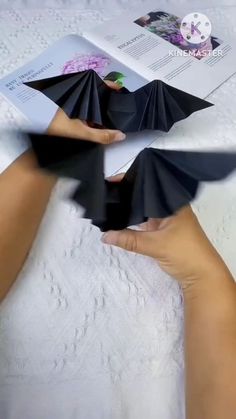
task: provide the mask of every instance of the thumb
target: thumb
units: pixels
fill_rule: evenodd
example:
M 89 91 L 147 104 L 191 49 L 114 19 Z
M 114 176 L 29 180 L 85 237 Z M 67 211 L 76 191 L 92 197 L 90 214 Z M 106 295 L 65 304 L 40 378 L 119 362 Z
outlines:
M 121 87 L 118 83 L 110 81 L 111 80 L 104 80 L 104 81 L 107 85 L 108 86 L 114 90 L 118 91 L 122 88 Z
M 157 253 L 156 244 L 155 238 L 153 237 L 154 233 L 152 232 L 145 232 L 128 229 L 118 231 L 110 231 L 105 233 L 102 237 L 102 242 L 106 244 L 113 245 L 121 248 L 125 250 L 153 257 L 157 257 Z
M 120 131 L 116 130 L 103 129 L 99 129 L 86 126 L 85 130 L 84 134 L 85 133 L 84 137 L 89 140 L 95 142 L 103 144 L 110 144 L 114 142 L 116 142 L 123 141 L 126 137 L 126 135 Z

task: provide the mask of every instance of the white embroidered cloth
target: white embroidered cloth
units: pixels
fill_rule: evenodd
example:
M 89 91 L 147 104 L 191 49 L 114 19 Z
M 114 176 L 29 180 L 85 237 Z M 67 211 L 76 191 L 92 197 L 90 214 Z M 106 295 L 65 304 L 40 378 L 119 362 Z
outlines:
M 79 218 L 80 212 L 72 205 L 59 199 L 65 186 L 59 184 L 52 198 L 31 253 L 19 278 L 8 297 L 0 308 L 0 419 L 184 419 L 183 348 L 183 315 L 182 298 L 177 283 L 160 271 L 154 260 L 101 245 L 99 231 L 88 222 Z M 2 0 L 0 8 L 0 77 L 4 76 L 32 58 L 58 38 L 73 32 L 78 33 L 139 2 L 135 1 L 118 0 L 114 3 L 103 0 L 98 1 L 44 2 L 50 5 L 55 4 L 65 9 L 23 9 L 28 5 L 34 6 L 43 5 L 43 1 L 22 2 Z M 160 135 L 160 147 L 211 148 L 235 145 L 236 119 L 236 77 L 234 76 L 208 98 L 217 105 L 209 112 L 209 121 L 202 127 L 200 112 L 177 126 L 167 135 Z M 236 180 L 235 176 L 225 182 L 206 187 L 196 202 L 195 207 L 206 230 L 232 270 L 236 274 L 235 244 L 236 240 Z M 209 8 L 217 2 L 209 0 L 206 12 L 215 21 L 215 32 L 228 38 L 235 37 L 236 7 L 232 6 L 234 1 L 225 1 L 225 7 Z M 21 117 L 12 106 L 0 97 L 0 126 L 16 126 L 21 123 Z M 0 140 L 0 171 L 19 154 L 20 145 L 13 144 L 5 137 Z M 6 10 L 16 5 L 24 8 Z M 65 8 L 73 3 L 74 9 Z

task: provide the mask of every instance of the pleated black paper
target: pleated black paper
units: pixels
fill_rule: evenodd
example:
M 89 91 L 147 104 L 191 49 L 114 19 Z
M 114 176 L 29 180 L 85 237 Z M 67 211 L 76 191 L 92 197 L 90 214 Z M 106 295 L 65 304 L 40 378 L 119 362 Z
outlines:
M 103 146 L 91 142 L 56 136 L 51 136 L 40 134 L 30 133 L 28 135 L 40 166 L 46 169 L 60 177 L 66 177 L 75 179 L 80 181 L 79 192 L 80 203 L 85 209 L 84 217 L 91 219 L 95 218 L 102 219 L 106 218 L 105 210 L 103 203 L 105 198 L 106 186 L 104 182 L 103 163 L 104 153 Z
M 139 154 L 121 182 L 116 184 L 106 183 L 107 187 L 106 202 L 106 220 L 93 220 L 93 223 L 99 227 L 102 231 L 123 229 L 129 226 L 136 225 L 146 221 L 150 218 L 164 218 L 174 214 L 180 209 L 194 200 L 201 182 L 206 181 L 215 181 L 226 178 L 232 172 L 236 169 L 236 153 L 188 152 L 190 151 L 175 151 L 146 148 Z M 78 203 L 79 195 L 75 196 Z
M 116 129 L 126 132 L 135 132 L 147 129 L 165 131 L 169 131 L 173 124 L 188 117 L 195 112 L 212 106 L 212 104 L 206 101 L 170 86 L 159 80 L 155 80 L 133 92 L 124 88 L 119 91 L 116 91 L 106 85 L 93 69 L 86 71 L 35 81 L 24 83 L 28 86 L 40 91 L 57 104 L 71 118 L 76 118 L 97 124 L 112 129 Z
M 111 229 L 121 229 L 144 222 L 149 218 L 163 218 L 171 215 L 184 206 L 190 203 L 195 197 L 201 182 L 206 181 L 216 181 L 225 178 L 236 169 L 236 153 L 175 151 L 146 148 L 139 154 L 121 182 L 117 183 L 108 182 L 104 179 L 103 168 L 103 146 L 79 140 L 41 135 L 30 134 L 31 141 L 40 165 L 60 176 L 70 177 L 81 180 L 82 184 L 77 189 L 72 199 L 85 208 L 85 218 L 88 218 L 103 231 Z

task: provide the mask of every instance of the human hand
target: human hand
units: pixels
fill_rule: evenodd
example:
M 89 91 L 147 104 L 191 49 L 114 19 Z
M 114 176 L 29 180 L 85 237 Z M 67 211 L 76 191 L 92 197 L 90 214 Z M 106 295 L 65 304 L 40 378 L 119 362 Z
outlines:
M 178 280 L 184 290 L 197 281 L 208 278 L 211 279 L 216 275 L 218 278 L 221 273 L 228 271 L 223 261 L 206 236 L 190 206 L 180 210 L 176 215 L 163 219 L 151 219 L 146 223 L 142 225 L 143 231 L 138 231 L 130 229 L 119 231 L 111 231 L 104 234 L 102 240 L 104 243 L 117 246 L 126 250 L 138 253 L 152 257 L 156 259 L 163 270 Z
M 77 119 L 70 119 L 67 115 L 63 110 L 59 108 L 54 117 L 48 128 L 47 133 L 51 135 L 56 135 L 68 137 L 81 139 L 103 144 L 110 144 L 114 142 L 118 142 L 124 140 L 127 136 L 119 130 L 115 130 L 96 128 L 84 121 Z M 120 86 L 115 83 L 110 81 L 106 81 L 106 84 L 111 88 L 115 90 L 119 90 Z
M 126 138 L 125 134 L 120 131 L 116 130 L 104 129 L 96 128 L 89 126 L 87 122 L 77 119 L 70 119 L 62 109 L 59 109 L 55 115 L 51 123 L 48 128 L 47 133 L 51 135 L 55 135 L 81 139 L 103 144 L 110 144 L 114 142 L 118 142 L 123 140 Z

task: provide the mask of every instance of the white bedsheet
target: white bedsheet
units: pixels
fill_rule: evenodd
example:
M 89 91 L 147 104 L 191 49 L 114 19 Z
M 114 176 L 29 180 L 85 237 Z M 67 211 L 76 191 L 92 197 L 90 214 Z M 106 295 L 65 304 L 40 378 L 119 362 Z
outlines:
M 184 419 L 183 346 L 183 315 L 182 298 L 177 284 L 160 270 L 153 260 L 107 247 L 101 244 L 99 231 L 86 221 L 79 218 L 80 212 L 68 203 L 62 202 L 59 198 L 65 188 L 60 183 L 52 198 L 30 256 L 17 282 L 8 297 L 0 308 L 0 419 Z M 33 1 L 0 0 L 0 76 L 3 76 L 34 56 L 56 39 L 71 32 L 80 32 L 139 1 L 56 1 Z M 235 144 L 236 118 L 236 77 L 234 76 L 208 98 L 217 105 L 211 111 L 204 127 L 201 123 L 201 112 L 176 126 L 168 135 L 161 135 L 159 140 L 161 147 L 204 148 L 226 147 Z M 235 244 L 236 240 L 236 180 L 235 176 L 225 182 L 206 187 L 195 204 L 195 208 L 204 227 L 232 270 L 236 274 Z M 225 7 L 210 7 L 223 2 L 209 1 L 200 2 L 215 22 L 215 32 L 227 37 L 235 36 L 236 8 L 232 0 L 224 1 Z M 9 126 L 20 125 L 21 117 L 4 99 L 0 97 L 0 127 L 8 120 Z M 0 159 L 10 162 L 16 153 L 6 140 L 0 143 Z M 43 3 L 50 5 L 54 4 L 62 9 L 43 9 Z M 22 10 L 6 10 L 11 6 Z M 69 4 L 73 4 L 74 10 L 69 9 Z M 30 4 L 32 9 L 25 9 Z

